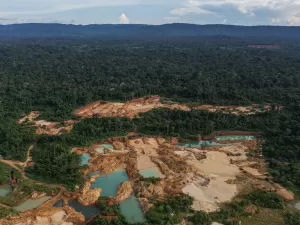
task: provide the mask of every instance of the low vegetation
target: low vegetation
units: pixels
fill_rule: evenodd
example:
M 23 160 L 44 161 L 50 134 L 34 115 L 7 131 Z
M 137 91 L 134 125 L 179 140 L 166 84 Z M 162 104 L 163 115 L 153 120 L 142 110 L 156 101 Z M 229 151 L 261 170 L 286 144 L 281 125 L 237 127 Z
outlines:
M 59 190 L 60 189 L 55 188 L 51 188 L 46 186 L 37 185 L 35 184 L 31 181 L 27 180 L 22 180 L 24 181 L 21 181 L 16 185 L 15 190 L 4 197 L 0 197 L 0 203 L 12 207 L 14 207 L 18 205 L 29 198 L 30 198 L 33 193 L 33 192 L 44 193 L 51 195 L 52 193 L 54 194 L 58 194 Z
M 15 211 L 11 209 L 7 209 L 3 207 L 0 207 L 0 219 L 5 217 L 8 216 L 12 215 L 16 215 L 19 214 Z

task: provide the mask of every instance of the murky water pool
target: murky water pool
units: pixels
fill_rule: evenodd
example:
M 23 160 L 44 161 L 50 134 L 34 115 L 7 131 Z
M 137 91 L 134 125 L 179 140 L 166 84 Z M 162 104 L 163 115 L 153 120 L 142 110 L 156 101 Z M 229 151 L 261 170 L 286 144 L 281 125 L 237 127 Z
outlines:
M 133 196 L 131 198 L 125 201 L 120 204 L 120 209 L 122 214 L 126 219 L 129 223 L 142 223 L 146 221 L 142 210 L 137 198 Z
M 65 206 L 63 205 L 65 205 L 63 200 L 60 200 L 54 204 L 53 207 L 56 208 L 60 208 Z
M 141 169 L 139 173 L 145 178 L 155 177 L 156 178 L 160 178 L 160 173 L 158 169 L 156 168 L 152 168 L 150 169 L 146 169 L 142 170 Z
M 4 197 L 10 193 L 11 192 L 11 188 L 8 186 L 0 186 L 0 197 Z
M 74 209 L 78 212 L 82 213 L 85 216 L 86 220 L 89 220 L 91 217 L 96 216 L 100 213 L 100 209 L 98 207 L 94 206 L 85 206 L 74 200 L 72 200 L 68 202 L 68 205 Z
M 34 209 L 38 207 L 50 199 L 52 198 L 48 196 L 43 197 L 38 199 L 30 199 L 26 201 L 20 205 L 14 208 L 16 211 L 23 212 L 29 210 Z

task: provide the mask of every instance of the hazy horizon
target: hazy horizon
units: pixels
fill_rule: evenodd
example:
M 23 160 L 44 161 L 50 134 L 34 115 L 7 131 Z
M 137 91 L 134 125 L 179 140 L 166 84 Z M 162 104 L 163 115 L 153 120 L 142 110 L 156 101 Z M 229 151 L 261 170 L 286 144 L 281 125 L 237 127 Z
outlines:
M 224 24 L 254 26 L 259 25 L 269 25 L 300 26 L 300 0 L 171 0 L 162 0 L 164 1 L 152 0 L 87 0 L 83 3 L 79 0 L 66 0 L 62 1 L 58 0 L 11 0 L 8 2 L 0 2 L 0 24 L 35 23 L 51 23 L 74 24 L 86 25 L 89 24 L 142 24 L 157 25 L 173 23 L 208 24 Z

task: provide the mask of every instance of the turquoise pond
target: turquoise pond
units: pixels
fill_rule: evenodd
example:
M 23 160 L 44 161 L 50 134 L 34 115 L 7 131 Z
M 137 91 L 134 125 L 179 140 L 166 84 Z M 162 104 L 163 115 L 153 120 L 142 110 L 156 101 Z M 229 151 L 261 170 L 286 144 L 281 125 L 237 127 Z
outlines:
M 93 165 L 88 162 L 91 158 L 90 154 L 86 153 L 87 154 L 84 154 L 80 156 L 81 163 L 82 167 L 84 165 Z
M 11 188 L 8 186 L 1 186 L 0 189 L 0 197 L 4 197 L 10 193 L 11 192 Z
M 120 170 L 118 171 L 108 175 L 104 175 L 101 177 L 96 179 L 96 181 L 92 184 L 92 188 L 98 188 L 102 189 L 101 197 L 102 196 L 108 196 L 115 197 L 117 193 L 117 191 L 121 183 L 129 180 L 128 176 L 125 170 Z
M 129 199 L 125 201 L 120 204 L 120 209 L 122 214 L 126 219 L 129 223 L 141 223 L 146 221 L 142 210 L 138 201 L 136 197 L 135 198 L 134 196 Z
M 29 210 L 34 209 L 38 207 L 50 199 L 52 198 L 48 196 L 46 196 L 38 199 L 30 199 L 26 201 L 20 205 L 14 208 L 15 210 L 19 212 L 23 212 Z
M 100 213 L 100 209 L 95 206 L 85 206 L 81 204 L 74 200 L 72 200 L 68 202 L 68 205 L 73 208 L 78 212 L 82 213 L 85 217 L 86 220 L 88 220 L 92 217 L 98 215 Z
M 216 140 L 220 141 L 233 140 L 231 141 L 238 140 L 256 140 L 256 137 L 254 136 L 218 136 L 217 135 Z
M 155 177 L 156 178 L 160 178 L 160 173 L 158 169 L 156 168 L 150 168 L 152 169 L 147 169 L 141 170 L 139 171 L 140 175 L 141 175 L 145 178 Z
M 177 145 L 178 148 L 199 148 L 203 147 L 218 146 L 226 146 L 225 144 L 221 144 L 213 141 L 202 141 L 198 142 L 195 142 L 180 144 Z

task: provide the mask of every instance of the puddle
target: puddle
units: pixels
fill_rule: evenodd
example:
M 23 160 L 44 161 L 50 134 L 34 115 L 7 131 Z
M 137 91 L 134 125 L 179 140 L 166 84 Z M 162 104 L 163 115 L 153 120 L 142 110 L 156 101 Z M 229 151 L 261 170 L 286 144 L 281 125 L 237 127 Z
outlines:
M 73 208 L 78 212 L 82 213 L 85 217 L 86 220 L 88 220 L 94 216 L 96 216 L 100 213 L 100 209 L 95 206 L 84 206 L 76 201 L 74 200 L 72 200 L 68 202 L 68 205 Z
M 140 170 L 139 174 L 140 172 L 140 176 L 141 175 L 145 178 L 155 177 L 156 178 L 160 178 L 160 173 L 158 169 L 156 168 L 150 168 L 152 169 L 148 169 Z
M 226 144 L 222 144 L 212 141 L 202 141 L 198 142 L 195 142 L 180 144 L 177 145 L 178 148 L 199 148 L 203 147 L 218 146 L 226 146 Z
M 229 141 L 233 140 L 231 141 L 238 140 L 256 140 L 256 137 L 254 136 L 218 136 L 217 135 L 216 140 L 220 141 L 224 141 L 229 140 Z
M 293 206 L 298 210 L 300 210 L 300 201 Z
M 23 212 L 29 210 L 34 209 L 38 207 L 50 199 L 52 198 L 48 196 L 43 197 L 38 199 L 30 199 L 26 201 L 22 204 L 14 208 L 16 211 Z
M 110 144 L 101 144 L 97 149 L 96 147 L 95 151 L 101 154 L 104 154 L 104 148 L 114 151 L 116 151 L 112 145 Z
M 8 186 L 1 186 L 0 189 L 0 197 L 4 197 L 10 193 L 11 192 L 11 188 Z
M 108 196 L 115 197 L 118 189 L 121 183 L 129 180 L 128 176 L 125 170 L 120 170 L 118 171 L 108 175 L 104 175 L 101 177 L 96 179 L 96 181 L 92 184 L 92 188 L 98 188 L 102 189 L 101 197 L 102 196 Z
M 122 214 L 126 219 L 129 223 L 142 223 L 146 221 L 142 210 L 140 205 L 136 197 L 135 198 L 134 196 L 129 199 L 125 201 L 123 201 L 120 205 L 120 209 Z
M 60 208 L 65 206 L 63 205 L 65 205 L 63 200 L 60 200 L 54 204 L 53 207 L 56 208 Z
M 87 154 L 84 154 L 80 156 L 81 163 L 82 167 L 84 165 L 92 165 L 92 164 L 88 162 L 91 158 L 90 154 L 86 153 Z
M 104 154 L 104 148 L 102 147 L 98 147 L 100 148 L 96 148 L 95 151 L 101 154 Z
M 103 145 L 103 147 L 111 150 L 115 150 L 113 146 L 110 144 L 101 144 L 102 147 Z
M 89 174 L 88 173 L 88 178 L 91 178 L 93 176 L 101 174 L 100 173 L 100 171 L 97 171 L 93 172 Z

